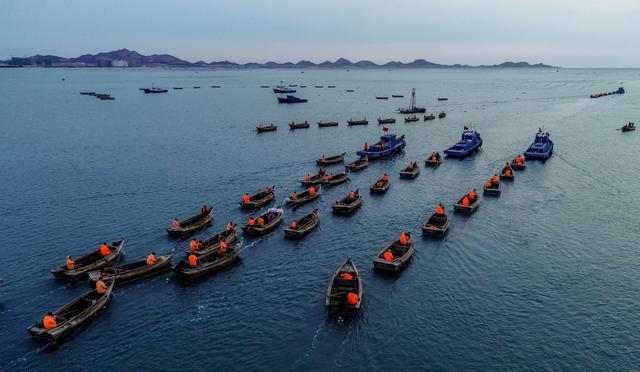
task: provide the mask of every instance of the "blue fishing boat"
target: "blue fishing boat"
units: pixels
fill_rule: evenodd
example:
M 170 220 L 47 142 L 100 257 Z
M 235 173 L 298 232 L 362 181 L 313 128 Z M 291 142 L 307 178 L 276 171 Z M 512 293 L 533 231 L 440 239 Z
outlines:
M 297 91 L 294 89 L 283 87 L 276 87 L 278 88 L 273 88 L 273 92 L 276 93 L 294 93 Z
M 539 131 L 536 135 L 534 141 L 527 150 L 524 154 L 526 160 L 532 159 L 535 160 L 546 160 L 552 155 L 553 151 L 553 141 L 549 139 L 550 134 L 539 129 Z
M 380 141 L 374 145 L 368 146 L 368 149 L 364 149 L 355 153 L 361 157 L 366 157 L 370 160 L 378 159 L 393 155 L 401 151 L 406 145 L 406 143 L 404 139 L 404 135 L 398 137 L 394 134 L 386 134 L 380 137 Z
M 303 99 L 290 95 L 285 96 L 287 97 L 277 97 L 278 101 L 278 103 L 303 103 L 308 101 L 307 99 Z
M 461 136 L 461 140 L 457 143 L 449 148 L 444 150 L 444 152 L 447 156 L 454 157 L 465 157 L 471 154 L 482 146 L 483 140 L 478 132 L 469 130 L 467 127 L 464 127 L 464 131 Z

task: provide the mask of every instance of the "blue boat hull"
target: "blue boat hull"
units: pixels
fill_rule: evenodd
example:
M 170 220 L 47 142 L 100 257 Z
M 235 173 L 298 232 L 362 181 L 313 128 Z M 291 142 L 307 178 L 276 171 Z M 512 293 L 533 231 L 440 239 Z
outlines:
M 447 148 L 449 149 L 444 150 L 444 154 L 445 154 L 450 157 L 460 157 L 460 158 L 468 156 L 479 149 L 482 145 L 482 139 L 471 146 L 462 150 L 454 149 L 453 147 Z
M 552 156 L 553 150 L 553 142 L 549 141 L 550 147 L 549 145 L 545 152 L 532 152 L 530 147 L 524 154 L 525 159 L 530 160 L 545 160 Z
M 363 150 L 355 152 L 358 156 L 365 157 L 365 156 L 369 158 L 369 160 L 382 158 L 394 155 L 400 152 L 407 144 L 403 141 L 394 146 L 389 148 L 382 151 L 365 151 Z

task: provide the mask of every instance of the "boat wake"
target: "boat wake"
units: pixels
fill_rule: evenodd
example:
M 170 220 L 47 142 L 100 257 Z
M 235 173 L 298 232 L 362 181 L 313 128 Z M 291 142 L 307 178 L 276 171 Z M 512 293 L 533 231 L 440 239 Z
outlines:
M 314 333 L 313 338 L 311 343 L 303 355 L 293 362 L 292 366 L 291 366 L 293 370 L 299 370 L 298 365 L 302 362 L 309 358 L 311 354 L 316 348 L 319 342 L 319 337 L 320 333 L 323 329 L 326 322 L 326 318 L 323 319 L 316 329 Z

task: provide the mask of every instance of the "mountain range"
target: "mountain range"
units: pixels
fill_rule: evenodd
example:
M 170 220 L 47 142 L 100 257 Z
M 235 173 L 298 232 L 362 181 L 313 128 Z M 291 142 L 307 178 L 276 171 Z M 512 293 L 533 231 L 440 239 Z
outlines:
M 424 59 L 417 59 L 411 62 L 391 61 L 380 65 L 368 60 L 353 62 L 341 57 L 334 62 L 328 60 L 320 63 L 314 63 L 307 60 L 303 60 L 296 63 L 290 62 L 279 63 L 275 62 L 258 63 L 252 62 L 242 64 L 225 60 L 208 62 L 200 61 L 194 63 L 166 54 L 155 54 L 146 56 L 132 50 L 123 49 L 109 52 L 102 52 L 94 55 L 86 54 L 73 58 L 68 58 L 51 55 L 35 55 L 30 57 L 16 58 L 0 62 L 6 65 L 17 65 L 54 67 L 186 67 L 241 68 L 450 68 L 463 67 L 468 68 L 473 67 L 480 68 L 484 67 L 503 68 L 552 68 L 553 66 L 542 64 L 531 64 L 527 62 L 513 62 L 509 61 L 495 65 L 486 65 L 474 66 L 457 64 L 451 65 L 433 63 Z

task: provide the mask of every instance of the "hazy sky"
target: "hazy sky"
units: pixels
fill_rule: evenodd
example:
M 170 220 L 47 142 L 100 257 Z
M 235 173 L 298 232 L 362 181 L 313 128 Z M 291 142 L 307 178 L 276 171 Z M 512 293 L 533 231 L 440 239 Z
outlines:
M 316 62 L 343 57 L 352 60 L 368 59 L 378 62 L 422 58 L 438 63 L 491 64 L 509 60 L 538 62 L 569 67 L 640 67 L 640 0 L 321 0 L 0 0 L 0 57 L 52 54 L 68 57 L 123 48 L 133 49 L 145 54 L 168 53 L 187 60 L 277 61 L 308 59 Z

